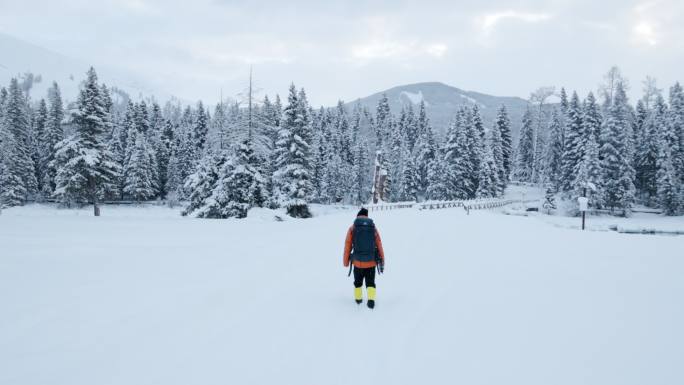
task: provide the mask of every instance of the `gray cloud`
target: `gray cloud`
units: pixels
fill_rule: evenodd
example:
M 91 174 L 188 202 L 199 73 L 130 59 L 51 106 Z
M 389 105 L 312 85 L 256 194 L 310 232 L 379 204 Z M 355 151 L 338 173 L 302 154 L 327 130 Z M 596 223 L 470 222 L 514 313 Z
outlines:
M 264 92 L 284 92 L 291 81 L 306 88 L 314 104 L 333 104 L 338 97 L 349 100 L 395 85 L 421 81 L 441 81 L 463 88 L 495 94 L 525 96 L 540 85 L 566 86 L 585 93 L 596 88 L 604 71 L 615 63 L 632 79 L 634 96 L 639 93 L 639 82 L 648 74 L 657 77 L 662 88 L 677 80 L 683 57 L 684 30 L 678 21 L 684 14 L 684 6 L 675 0 L 611 1 L 460 1 L 305 1 L 301 2 L 259 1 L 104 0 L 96 2 L 83 0 L 10 2 L 0 1 L 0 31 L 97 65 L 119 67 L 146 78 L 154 84 L 187 99 L 216 100 L 222 88 L 225 94 L 237 93 L 244 87 L 250 63 L 254 66 L 256 79 Z

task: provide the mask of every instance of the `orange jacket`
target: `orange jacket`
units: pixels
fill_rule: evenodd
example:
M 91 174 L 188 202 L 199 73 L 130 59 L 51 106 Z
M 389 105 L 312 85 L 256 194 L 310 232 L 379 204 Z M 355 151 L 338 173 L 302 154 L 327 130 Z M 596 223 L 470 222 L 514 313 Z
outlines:
M 354 225 L 352 225 L 348 230 L 346 237 L 345 244 L 343 259 L 343 263 L 345 267 L 349 267 L 349 261 L 353 243 Z M 385 260 L 384 252 L 381 240 L 380 235 L 376 227 L 375 234 L 375 240 L 376 246 L 378 250 L 379 255 L 384 265 Z M 369 268 L 377 266 L 375 261 L 365 262 L 353 260 L 353 265 L 358 268 Z

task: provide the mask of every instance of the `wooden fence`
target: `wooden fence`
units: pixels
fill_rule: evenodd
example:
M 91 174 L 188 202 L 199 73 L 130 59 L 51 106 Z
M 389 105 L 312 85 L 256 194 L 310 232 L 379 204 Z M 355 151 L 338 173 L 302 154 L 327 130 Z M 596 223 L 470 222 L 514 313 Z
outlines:
M 370 205 L 366 208 L 371 212 L 376 211 L 383 211 L 401 209 L 411 208 L 414 207 L 415 203 L 403 203 L 391 204 L 387 203 L 389 204 L 382 204 Z
M 515 203 L 521 203 L 524 201 L 518 200 L 509 200 L 493 199 L 489 199 L 458 200 L 456 201 L 433 201 L 418 203 L 403 202 L 403 203 L 371 205 L 367 207 L 370 212 L 412 208 L 416 207 L 420 210 L 431 210 L 463 207 L 468 214 L 470 210 L 492 209 Z M 531 202 L 529 199 L 524 202 Z

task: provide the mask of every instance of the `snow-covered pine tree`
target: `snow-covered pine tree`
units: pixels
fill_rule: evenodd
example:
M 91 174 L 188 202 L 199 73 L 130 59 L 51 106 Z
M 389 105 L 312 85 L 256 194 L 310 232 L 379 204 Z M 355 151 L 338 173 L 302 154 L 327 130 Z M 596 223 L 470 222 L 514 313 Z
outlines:
M 490 147 L 485 147 L 479 170 L 478 181 L 478 187 L 475 195 L 478 198 L 487 198 L 496 197 L 498 193 L 499 184 L 495 161 L 492 153 Z
M 634 199 L 635 188 L 633 183 L 634 173 L 631 164 L 631 157 L 632 151 L 630 147 L 631 132 L 630 111 L 623 83 L 618 83 L 611 99 L 612 103 L 609 108 L 601 132 L 601 139 L 602 145 L 600 151 L 602 155 L 602 162 L 601 166 L 603 173 L 602 181 L 604 188 L 603 198 L 605 206 L 613 210 L 621 210 L 623 215 L 629 215 Z
M 549 142 L 546 148 L 545 160 L 546 164 L 545 171 L 546 173 L 545 180 L 547 180 L 547 188 L 551 187 L 555 192 L 559 192 L 562 173 L 562 158 L 564 150 L 564 138 L 563 125 L 561 113 L 558 109 L 554 109 L 551 117 L 549 129 Z
M 569 108 L 569 103 L 567 95 L 567 93 L 564 87 L 562 87 L 559 93 L 559 97 L 560 101 L 559 100 L 560 111 L 563 117 L 566 115 Z
M 4 87 L 0 87 L 0 123 L 1 125 L 4 121 L 4 116 L 6 103 L 8 96 L 7 89 Z
M 123 191 L 126 196 L 138 202 L 147 200 L 155 196 L 158 186 L 156 185 L 155 172 L 156 165 L 151 162 L 154 155 L 152 151 L 149 147 L 147 137 L 142 133 L 137 134 L 131 155 L 126 166 L 126 178 Z
M 166 119 L 163 124 L 163 126 L 158 147 L 156 149 L 156 153 L 158 168 L 160 197 L 165 198 L 169 192 L 168 185 L 168 175 L 169 165 L 174 143 L 174 126 L 170 119 Z
M 670 114 L 669 123 L 672 127 L 673 137 L 674 141 L 671 145 L 671 149 L 673 158 L 673 164 L 676 174 L 678 174 L 680 178 L 679 182 L 681 186 L 684 186 L 684 91 L 678 81 L 670 90 Z
M 599 158 L 599 154 L 598 139 L 596 135 L 591 134 L 586 138 L 583 157 L 577 169 L 575 180 L 573 183 L 574 189 L 573 197 L 583 196 L 584 189 L 587 188 L 588 197 L 590 198 L 589 202 L 591 207 L 600 207 L 603 205 L 602 184 L 602 175 L 601 162 Z
M 643 134 L 643 130 L 647 119 L 648 119 L 649 111 L 645 106 L 644 102 L 640 99 L 637 103 L 635 110 L 635 116 L 633 124 L 633 129 L 635 148 L 636 151 L 639 152 L 641 148 L 641 139 Z M 636 165 L 634 169 L 638 168 Z M 639 189 L 638 185 L 636 189 Z
M 288 215 L 295 217 L 311 217 L 307 202 L 312 191 L 311 174 L 311 160 L 310 147 L 312 132 L 306 96 L 302 89 L 298 94 L 293 83 L 289 89 L 288 104 L 284 110 L 278 139 L 276 143 L 277 167 L 274 174 L 275 184 L 275 196 L 280 205 L 286 208 Z
M 17 146 L 16 139 L 13 134 L 5 123 L 4 119 L 0 119 L 0 209 L 23 204 L 26 198 L 26 190 L 19 171 L 20 167 L 18 166 L 19 160 L 15 150 Z M 4 115 L 4 108 L 5 102 L 0 103 L 0 118 Z
M 101 90 L 98 86 L 96 71 L 91 67 L 87 73 L 87 78 L 79 93 L 76 110 L 73 114 L 73 118 L 75 125 L 75 133 L 68 138 L 58 143 L 55 161 L 60 165 L 56 178 L 57 187 L 54 195 L 64 203 L 69 203 L 87 201 L 93 203 L 95 216 L 99 215 L 98 202 L 110 186 L 117 171 L 118 167 L 112 160 L 112 156 L 107 150 L 104 141 L 105 132 L 110 126 L 110 117 L 101 96 Z
M 502 181 L 507 185 L 513 166 L 514 159 L 513 158 L 513 148 L 511 131 L 510 120 L 505 105 L 502 104 L 497 113 L 495 124 L 501 134 L 502 148 L 502 158 L 504 173 L 504 177 Z
M 20 197 L 20 204 L 23 204 L 28 199 L 34 196 L 38 190 L 38 183 L 36 178 L 35 165 L 31 155 L 30 142 L 30 124 L 27 109 L 26 100 L 17 79 L 13 78 L 10 82 L 4 108 L 3 119 L 5 127 L 11 134 L 14 138 L 14 145 L 12 149 L 11 148 L 13 161 L 8 164 L 8 172 L 15 176 L 7 180 L 8 183 L 13 183 L 20 180 L 20 186 L 9 185 L 3 188 L 14 190 L 14 195 Z
M 189 175 L 193 174 L 197 165 L 197 159 L 195 141 L 195 137 L 193 133 L 193 128 L 195 124 L 195 119 L 194 114 L 191 108 L 187 107 L 183 112 L 174 135 L 175 136 L 169 161 L 167 181 L 167 194 L 170 194 L 170 198 L 183 200 L 187 198 L 190 192 L 184 189 L 184 184 Z
M 126 157 L 124 161 L 123 176 L 123 195 L 137 201 L 144 201 L 156 196 L 159 191 L 159 183 L 158 166 L 155 151 L 151 148 L 149 143 L 151 135 L 150 121 L 146 103 L 143 101 L 133 107 L 133 119 L 128 128 L 126 151 Z
M 459 110 L 448 132 L 445 144 L 445 170 L 444 174 L 445 180 L 446 195 L 445 199 L 452 200 L 473 198 L 476 190 L 473 175 L 477 175 L 475 169 L 475 165 L 471 156 L 470 141 L 468 135 L 468 115 L 467 106 Z
M 278 97 L 276 97 L 278 103 L 272 103 L 266 94 L 263 101 L 263 104 L 258 117 L 260 136 L 262 143 L 263 151 L 262 156 L 265 160 L 261 168 L 263 176 L 266 181 L 266 192 L 270 199 L 273 193 L 273 175 L 275 168 L 275 144 L 277 140 L 281 114 Z M 273 205 L 269 202 L 269 206 Z
M 350 132 L 352 144 L 355 146 L 359 143 L 359 135 L 361 128 L 361 121 L 363 113 L 362 112 L 360 103 L 356 103 L 353 108 L 352 115 L 350 119 Z
M 128 100 L 124 116 L 120 123 L 117 134 L 120 139 L 122 154 L 114 154 L 115 158 L 120 162 L 122 173 L 120 180 L 122 191 L 125 175 L 125 166 L 129 159 L 135 143 L 135 134 L 137 130 L 136 125 L 137 106 L 130 100 Z
M 207 136 L 207 141 L 205 146 L 208 151 L 214 152 L 218 152 L 226 150 L 230 147 L 231 135 L 230 129 L 231 129 L 228 106 L 222 99 L 215 107 L 213 117 L 210 121 Z
M 657 174 L 656 187 L 658 202 L 664 213 L 669 216 L 680 215 L 682 210 L 682 187 L 680 183 L 679 178 L 676 174 L 675 168 L 673 164 L 673 152 L 666 138 L 666 131 L 660 135 L 660 141 L 657 163 Z
M 404 129 L 406 133 L 408 141 L 408 147 L 411 154 L 414 154 L 415 145 L 419 135 L 418 130 L 418 124 L 413 107 L 413 104 L 409 104 L 406 108 L 406 112 L 405 125 Z
M 394 147 L 398 154 L 393 154 L 397 159 L 395 163 L 399 165 L 394 171 L 393 179 L 395 183 L 395 201 L 399 201 L 414 200 L 414 193 L 407 194 L 407 191 L 415 188 L 415 180 L 406 179 L 415 175 L 415 165 L 412 164 L 413 170 L 407 171 L 409 161 L 412 157 L 406 124 L 406 114 L 404 109 L 402 109 L 402 116 L 396 127 L 396 134 L 399 138 L 393 138 L 394 143 Z M 406 183 L 412 185 L 407 188 Z
M 105 84 L 101 84 L 100 87 L 100 93 L 103 107 L 106 112 L 106 113 L 111 115 L 113 113 L 113 109 L 114 103 L 111 97 L 111 94 L 109 89 Z M 110 119 L 110 121 L 112 120 L 114 119 Z
M 500 128 L 497 124 L 494 124 L 488 136 L 487 144 L 491 150 L 494 161 L 495 169 L 497 176 L 498 183 L 497 188 L 497 196 L 503 194 L 506 184 L 506 175 L 503 158 L 503 143 Z
M 418 177 L 419 197 L 423 199 L 426 195 L 429 184 L 429 168 L 436 155 L 437 147 L 432 129 L 426 114 L 424 100 L 419 105 L 419 112 L 416 121 L 416 125 L 417 139 L 414 148 L 414 160 L 416 167 Z
M 376 110 L 376 117 L 374 126 L 376 135 L 376 150 L 384 151 L 388 145 L 387 141 L 391 134 L 392 118 L 388 99 L 386 94 L 383 94 L 378 102 Z
M 327 169 L 326 161 L 328 157 L 328 147 L 330 143 L 326 138 L 326 134 L 327 126 L 324 118 L 325 112 L 323 108 L 318 113 L 313 114 L 312 119 L 313 139 L 311 148 L 312 154 L 311 174 L 312 176 L 312 201 L 319 203 L 328 201 L 327 194 L 326 167 Z M 275 147 L 276 139 L 274 142 L 274 150 L 273 154 L 275 155 Z
M 52 86 L 48 91 L 48 114 L 44 132 L 40 140 L 44 150 L 41 155 L 40 163 L 42 164 L 43 173 L 41 190 L 46 197 L 52 196 L 56 187 L 55 182 L 55 177 L 58 171 L 54 168 L 55 148 L 56 144 L 65 138 L 62 126 L 62 121 L 64 118 L 64 112 L 60 89 L 55 81 Z
M 324 203 L 338 203 L 342 201 L 344 193 L 343 190 L 343 182 L 344 176 L 343 167 L 343 162 L 338 151 L 331 151 L 331 146 L 326 146 L 327 150 L 327 159 L 325 160 L 323 189 L 321 198 Z
M 337 129 L 337 139 L 339 143 L 340 154 L 342 159 L 346 165 L 350 165 L 353 157 L 352 140 L 352 136 L 348 114 L 344 102 L 340 100 L 337 105 L 335 117 L 335 125 Z
M 206 112 L 202 102 L 200 101 L 197 106 L 195 123 L 193 132 L 194 136 L 194 144 L 196 149 L 195 154 L 198 158 L 201 157 L 204 152 L 206 143 L 209 126 Z
M 448 171 L 445 156 L 445 147 L 437 149 L 435 156 L 428 168 L 428 186 L 426 194 L 426 200 L 449 200 L 448 181 Z
M 402 128 L 401 124 L 394 124 L 392 128 L 392 134 L 389 139 L 390 141 L 390 150 L 387 157 L 389 161 L 388 165 L 389 169 L 390 188 L 389 195 L 390 201 L 395 202 L 401 201 L 403 190 L 401 185 L 402 177 L 405 161 L 403 148 L 408 146 L 408 140 Z
M 484 149 L 485 135 L 481 117 L 478 106 L 474 105 L 472 109 L 467 114 L 466 137 L 468 144 L 468 150 L 472 172 L 468 177 L 470 179 L 472 188 L 469 192 L 469 198 L 475 198 L 478 188 L 479 181 L 481 176 L 480 170 L 484 159 Z
M 163 197 L 163 186 L 166 182 L 166 168 L 161 166 L 159 156 L 166 156 L 162 153 L 166 150 L 162 142 L 162 137 L 165 125 L 165 121 L 160 107 L 157 102 L 153 102 L 150 110 L 149 129 L 147 137 L 150 149 L 153 156 L 150 160 L 154 165 L 153 174 L 156 186 L 155 196 Z
M 184 216 L 194 216 L 204 218 L 221 218 L 221 208 L 214 198 L 210 199 L 218 185 L 219 180 L 225 175 L 232 173 L 233 168 L 232 166 L 233 158 L 228 155 L 228 150 L 220 150 L 208 153 L 198 164 L 194 173 L 189 176 L 185 182 L 184 189 L 189 191 L 188 204 L 183 210 L 181 214 Z M 225 169 L 227 163 L 232 164 Z
M 565 130 L 564 152 L 562 162 L 562 175 L 560 183 L 562 191 L 567 192 L 573 191 L 573 183 L 576 178 L 576 173 L 580 163 L 584 155 L 585 138 L 584 129 L 582 122 L 582 107 L 577 93 L 573 92 L 572 97 L 567 112 L 567 120 Z
M 340 100 L 338 102 L 334 117 L 334 125 L 335 133 L 334 137 L 340 158 L 340 179 L 337 184 L 340 184 L 340 196 L 344 202 L 351 203 L 353 184 L 354 178 L 351 172 L 353 163 L 353 154 L 352 135 L 348 114 L 344 102 Z
M 574 190 L 578 193 L 585 187 L 587 183 L 591 183 L 597 189 L 592 200 L 594 204 L 600 206 L 601 176 L 601 167 L 599 155 L 599 142 L 602 117 L 594 95 L 590 92 L 584 102 L 582 113 L 582 133 L 583 137 L 581 141 L 583 155 L 579 164 L 577 165 L 574 173 L 575 181 L 573 182 Z
M 223 165 L 219 172 L 219 178 L 210 196 L 206 200 L 206 204 L 197 210 L 197 216 L 207 218 L 227 218 L 231 217 L 240 218 L 246 217 L 249 209 L 256 206 L 262 206 L 266 201 L 266 183 L 257 166 L 258 158 L 255 154 L 249 137 L 243 140 L 237 148 L 235 157 Z
M 546 183 L 543 179 L 546 174 L 544 168 L 547 165 L 544 159 L 547 137 L 547 132 L 542 128 L 548 125 L 547 115 L 544 107 L 549 97 L 553 96 L 555 92 L 555 87 L 540 87 L 531 94 L 529 101 L 536 106 L 536 113 L 534 118 L 535 122 L 533 130 L 534 142 L 534 161 L 532 181 L 536 183 Z
M 355 144 L 354 157 L 353 174 L 355 178 L 352 193 L 355 204 L 362 204 L 366 203 L 370 200 L 372 179 L 371 170 L 371 161 L 369 155 L 368 144 L 365 139 L 359 137 Z
M 149 112 L 146 104 L 144 100 L 135 106 L 134 121 L 135 126 L 137 132 L 142 134 L 146 136 L 149 134 L 150 126 Z
M 529 108 L 528 108 L 523 115 L 519 141 L 517 151 L 517 155 L 515 175 L 516 179 L 522 182 L 531 182 L 534 164 L 534 135 L 531 112 Z
M 383 176 L 385 177 L 381 179 L 380 192 L 381 190 L 380 196 L 386 201 L 391 201 L 392 189 L 393 185 L 392 177 L 389 173 L 390 168 L 389 163 L 390 165 L 388 154 L 386 153 L 379 153 L 380 170 L 379 170 L 381 178 Z
M 653 104 L 653 109 L 648 114 L 640 129 L 640 135 L 637 139 L 637 149 L 635 157 L 635 186 L 643 202 L 650 206 L 657 202 L 657 176 L 659 152 L 661 130 L 666 128 L 668 111 L 663 98 L 659 95 Z
M 406 163 L 403 170 L 402 177 L 402 200 L 418 202 L 418 176 L 414 160 L 409 154 L 406 158 Z
M 138 104 L 137 109 L 136 122 L 137 132 L 143 136 L 143 147 L 145 147 L 144 153 L 147 158 L 144 163 L 146 169 L 145 173 L 149 179 L 149 185 L 152 186 L 153 194 L 149 198 L 159 195 L 159 177 L 158 163 L 155 150 L 157 130 L 161 116 L 152 116 L 144 100 Z
M 44 99 L 41 99 L 35 112 L 34 111 L 32 143 L 34 143 L 33 150 L 34 150 L 33 159 L 36 171 L 36 177 L 40 192 L 42 193 L 43 180 L 45 176 L 45 169 L 44 164 L 42 161 L 50 150 L 47 143 L 42 140 L 45 135 L 48 116 L 48 111 L 47 104 Z
M 322 179 L 318 182 L 312 179 L 312 186 L 315 182 L 319 187 L 320 191 L 319 196 L 319 201 L 326 203 L 336 202 L 339 197 L 341 185 L 339 179 L 341 175 L 340 167 L 342 167 L 341 160 L 339 153 L 339 145 L 337 129 L 334 116 L 333 111 L 321 107 L 316 119 L 319 130 L 318 146 L 320 146 L 318 156 L 312 158 L 316 161 L 311 164 L 312 175 L 319 174 Z
M 112 160 L 117 166 L 117 170 L 118 170 L 112 178 L 112 182 L 113 186 L 111 191 L 106 196 L 106 198 L 114 200 L 119 199 L 123 199 L 123 192 L 125 179 L 123 174 L 125 167 L 125 163 L 126 144 L 121 140 L 128 136 L 121 133 L 124 129 L 124 127 L 121 122 L 116 124 L 111 136 L 107 142 L 107 151 L 111 154 Z

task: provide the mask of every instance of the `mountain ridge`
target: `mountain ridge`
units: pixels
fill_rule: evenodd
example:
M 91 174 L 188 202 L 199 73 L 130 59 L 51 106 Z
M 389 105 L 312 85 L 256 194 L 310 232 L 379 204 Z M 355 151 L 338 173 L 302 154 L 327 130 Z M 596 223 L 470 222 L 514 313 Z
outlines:
M 437 81 L 428 81 L 396 86 L 355 100 L 345 104 L 349 109 L 358 104 L 374 112 L 382 95 L 387 95 L 390 109 L 395 116 L 399 114 L 402 108 L 411 104 L 415 107 L 423 100 L 426 106 L 426 112 L 437 134 L 443 135 L 451 121 L 460 107 L 478 105 L 486 128 L 489 129 L 495 120 L 500 105 L 505 105 L 507 109 L 511 123 L 513 137 L 517 138 L 522 117 L 529 104 L 525 99 L 513 96 L 496 96 L 474 91 L 468 91 Z

